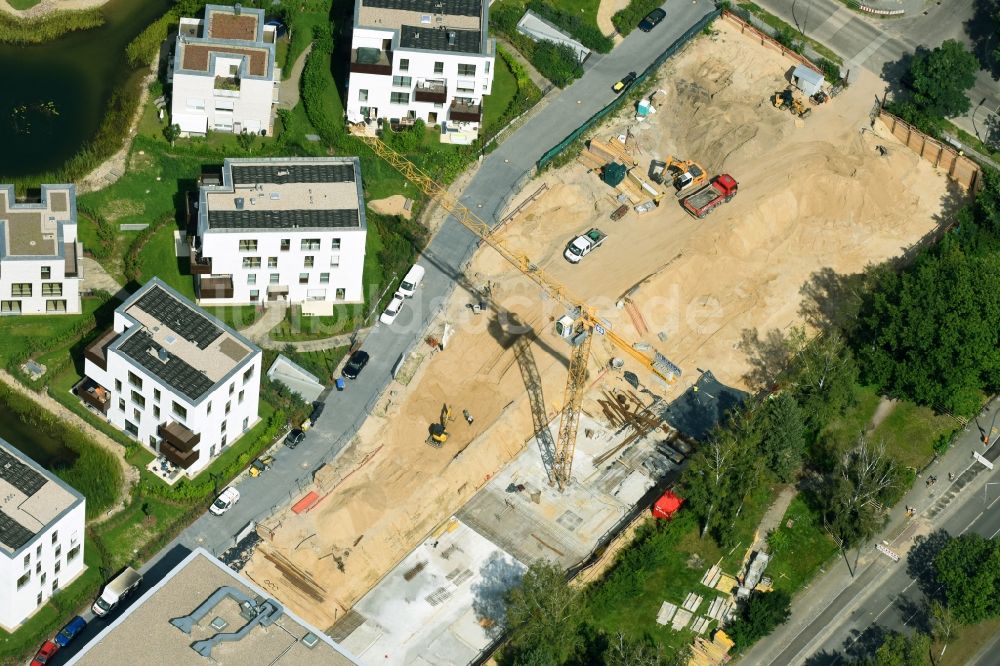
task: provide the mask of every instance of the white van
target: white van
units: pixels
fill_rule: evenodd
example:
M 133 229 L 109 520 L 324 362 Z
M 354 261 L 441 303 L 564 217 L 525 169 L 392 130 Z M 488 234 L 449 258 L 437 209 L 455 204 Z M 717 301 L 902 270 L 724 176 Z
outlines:
M 424 276 L 425 270 L 421 265 L 414 264 L 404 277 L 397 292 L 407 298 L 413 296 Z
M 131 594 L 141 584 L 143 579 L 142 575 L 131 567 L 127 567 L 105 586 L 100 596 L 92 606 L 93 613 L 100 617 L 104 617 L 118 605 L 120 601 Z

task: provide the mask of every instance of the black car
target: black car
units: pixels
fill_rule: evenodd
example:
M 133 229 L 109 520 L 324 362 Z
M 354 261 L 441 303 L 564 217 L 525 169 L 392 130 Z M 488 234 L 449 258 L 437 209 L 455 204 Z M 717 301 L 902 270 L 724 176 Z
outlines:
M 637 73 L 635 71 L 630 72 L 612 86 L 612 91 L 619 95 L 623 91 L 637 79 Z
M 358 350 L 351 355 L 344 367 L 342 372 L 343 376 L 349 379 L 356 379 L 367 364 L 370 357 L 368 353 L 362 350 Z
M 638 26 L 639 29 L 644 32 L 649 32 L 661 22 L 666 17 L 666 12 L 661 8 L 657 8 L 652 11 L 642 20 Z
M 309 418 L 309 419 L 312 424 L 316 424 L 325 407 L 325 403 L 319 401 L 313 402 L 313 409 Z
M 292 429 L 286 437 L 285 444 L 287 447 L 293 449 L 303 441 L 305 437 L 305 432 L 300 429 Z

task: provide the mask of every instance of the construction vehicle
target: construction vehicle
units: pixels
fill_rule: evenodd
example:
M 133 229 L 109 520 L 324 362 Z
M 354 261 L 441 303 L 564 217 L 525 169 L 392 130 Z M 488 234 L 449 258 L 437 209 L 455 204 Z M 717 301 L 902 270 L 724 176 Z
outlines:
M 571 293 L 568 288 L 548 274 L 526 255 L 509 248 L 503 239 L 494 236 L 492 227 L 476 215 L 430 176 L 389 147 L 376 136 L 364 133 L 359 137 L 369 145 L 377 155 L 384 159 L 405 177 L 438 203 L 483 243 L 489 246 L 570 313 L 572 321 L 569 326 L 564 326 L 563 336 L 572 346 L 562 408 L 551 470 L 551 481 L 563 491 L 571 481 L 572 463 L 586 382 L 591 345 L 595 335 L 601 335 L 612 344 L 637 361 L 667 383 L 675 383 L 681 374 L 681 369 L 658 352 L 648 355 L 613 331 L 609 323 L 600 317 L 596 309 Z
M 738 183 L 730 174 L 721 174 L 713 179 L 709 184 L 682 200 L 682 206 L 691 214 L 700 219 L 705 217 L 721 204 L 729 202 L 738 193 Z
M 591 228 L 589 231 L 573 239 L 567 246 L 564 252 L 565 259 L 571 263 L 579 263 L 582 258 L 601 245 L 607 239 L 607 234 L 596 228 Z
M 794 93 L 790 87 L 784 90 L 775 92 L 771 97 L 771 101 L 775 108 L 782 110 L 787 110 L 794 115 L 801 118 L 808 117 L 811 113 L 811 109 L 806 106 Z
M 686 160 L 679 160 L 669 155 L 666 160 L 652 160 L 650 165 L 648 174 L 651 180 L 658 184 L 664 184 L 669 177 L 678 197 L 682 196 L 686 190 L 705 184 L 708 178 L 707 174 L 702 166 L 694 161 Z
M 439 422 L 431 424 L 430 431 L 427 443 L 439 449 L 447 440 L 449 436 L 447 429 L 447 424 L 453 419 L 451 409 L 446 403 L 442 406 Z

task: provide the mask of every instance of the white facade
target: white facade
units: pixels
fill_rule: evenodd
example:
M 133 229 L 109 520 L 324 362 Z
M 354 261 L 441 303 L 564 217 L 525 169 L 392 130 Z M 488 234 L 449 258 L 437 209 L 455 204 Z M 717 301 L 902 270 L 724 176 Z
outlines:
M 92 344 L 85 352 L 85 381 L 76 388 L 78 395 L 96 390 L 108 420 L 151 450 L 184 469 L 189 477 L 197 474 L 258 421 L 259 390 L 262 358 L 260 349 L 165 285 L 156 277 L 116 309 L 113 329 Z M 89 405 L 101 409 L 96 400 L 84 399 Z
M 196 276 L 200 305 L 225 305 L 276 302 L 302 303 L 313 300 L 332 304 L 363 302 L 362 280 L 367 230 L 358 158 L 350 157 L 321 158 L 227 159 L 223 167 L 223 185 L 201 187 L 197 231 L 192 254 L 192 271 Z
M 0 530 L 0 612 L 0 628 L 11 632 L 43 606 L 53 595 L 76 579 L 84 570 L 85 499 L 76 491 L 4 441 L 0 439 L 0 517 L 4 526 Z
M 74 184 L 60 185 L 42 185 L 40 202 L 16 203 L 13 185 L 0 186 L 0 315 L 77 313 L 81 311 L 80 286 L 83 276 L 81 259 L 83 250 L 77 238 L 77 214 Z
M 184 135 L 204 135 L 207 131 L 268 133 L 272 131 L 272 106 L 277 103 L 280 72 L 274 66 L 276 27 L 264 25 L 264 11 L 257 9 L 236 9 L 208 4 L 205 19 L 181 18 L 172 67 L 171 122 L 178 125 Z
M 348 121 L 353 123 L 420 118 L 430 125 L 440 125 L 445 131 L 476 132 L 479 128 L 483 98 L 491 93 L 494 71 L 495 44 L 488 36 L 488 3 L 469 0 L 449 4 L 445 15 L 436 0 L 412 0 L 410 10 L 395 9 L 400 4 L 385 0 L 356 0 L 348 92 L 346 107 Z

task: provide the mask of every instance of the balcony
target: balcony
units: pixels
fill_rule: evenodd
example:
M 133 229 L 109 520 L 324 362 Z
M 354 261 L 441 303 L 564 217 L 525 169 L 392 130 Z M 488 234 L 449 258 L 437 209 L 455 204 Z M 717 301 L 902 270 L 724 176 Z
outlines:
M 414 100 L 418 102 L 426 102 L 443 104 L 446 100 L 447 96 L 447 86 L 445 81 L 441 80 L 420 81 L 416 86 L 414 92 Z
M 212 272 L 212 258 L 202 256 L 201 250 L 192 248 L 190 251 L 190 270 L 193 275 L 210 275 Z
M 364 48 L 352 49 L 350 65 L 350 72 L 355 73 L 362 73 L 391 76 L 392 74 L 392 51 L 384 51 L 374 48 Z
M 239 78 L 235 77 L 222 77 L 216 76 L 214 86 L 214 94 L 218 97 L 239 97 L 241 83 Z
M 119 336 L 112 328 L 107 331 L 85 348 L 84 355 L 86 360 L 89 360 L 102 370 L 107 371 L 107 347 Z
M 64 274 L 66 278 L 73 278 L 82 277 L 80 270 L 80 262 L 79 258 L 82 253 L 82 247 L 80 243 L 74 242 L 64 242 L 65 257 Z
M 449 120 L 456 122 L 471 122 L 478 123 L 481 119 L 481 105 L 461 102 L 453 99 L 449 111 Z
M 76 387 L 75 392 L 85 404 L 93 408 L 103 415 L 107 415 L 111 401 L 110 393 L 104 388 L 89 378 L 85 378 Z
M 234 294 L 233 281 L 231 276 L 207 277 L 202 276 L 198 280 L 198 297 L 202 299 L 219 298 L 232 298 Z
M 200 451 L 196 449 L 186 452 L 179 450 L 164 438 L 160 443 L 159 451 L 160 455 L 164 456 L 168 461 L 184 469 L 190 468 L 200 457 Z
M 192 451 L 200 441 L 200 434 L 194 432 L 179 422 L 173 421 L 166 424 L 159 424 L 157 431 L 158 436 L 162 438 L 164 442 L 168 443 L 174 448 L 183 453 L 188 453 Z

